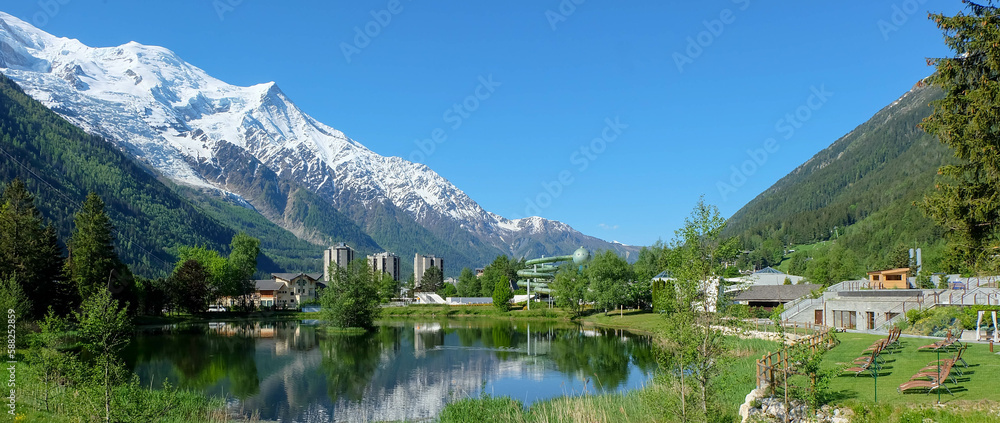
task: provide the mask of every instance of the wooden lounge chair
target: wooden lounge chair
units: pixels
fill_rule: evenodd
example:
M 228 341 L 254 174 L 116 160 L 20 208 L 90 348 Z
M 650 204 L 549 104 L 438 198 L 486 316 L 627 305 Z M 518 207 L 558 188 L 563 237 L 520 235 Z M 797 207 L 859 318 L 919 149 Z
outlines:
M 954 362 L 949 360 L 944 360 L 938 365 L 925 367 L 919 371 L 910 378 L 911 381 L 926 378 L 939 381 L 943 383 L 945 381 L 950 377 L 953 383 L 957 384 L 957 380 L 951 373 Z
M 949 330 L 946 337 L 943 340 L 919 347 L 918 346 L 918 350 L 926 349 L 937 350 L 943 349 L 947 349 L 957 342 L 959 342 L 957 338 L 953 337 L 951 331 Z
M 871 354 L 858 357 L 853 362 L 853 364 L 859 364 L 873 360 L 879 361 L 884 365 L 885 359 L 881 357 L 881 354 L 884 349 L 885 343 L 877 345 L 874 349 L 869 348 L 863 352 L 870 352 Z
M 964 367 L 968 368 L 968 363 L 964 360 L 963 355 L 964 351 L 969 347 L 966 345 L 964 345 L 958 349 L 955 356 L 949 359 L 945 359 L 937 360 L 932 361 L 927 364 L 929 366 L 934 365 L 941 361 L 950 360 L 956 363 L 961 362 Z
M 908 390 L 918 388 L 925 388 L 928 394 L 932 391 L 943 388 L 949 393 L 953 395 L 949 388 L 939 381 L 929 380 L 912 380 L 899 385 L 897 392 L 903 393 Z
M 851 372 L 855 373 L 855 378 L 863 372 L 870 370 L 873 363 L 875 367 L 875 371 L 878 371 L 877 355 L 873 352 L 868 360 L 861 363 L 853 363 L 857 365 L 856 366 L 843 369 L 842 372 Z

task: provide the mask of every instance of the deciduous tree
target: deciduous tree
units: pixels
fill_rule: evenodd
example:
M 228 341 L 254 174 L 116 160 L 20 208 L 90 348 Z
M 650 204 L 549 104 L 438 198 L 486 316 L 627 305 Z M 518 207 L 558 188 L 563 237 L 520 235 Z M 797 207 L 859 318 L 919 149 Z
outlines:
M 328 287 L 323 292 L 321 300 L 326 320 L 337 327 L 346 328 L 354 327 L 369 330 L 374 327 L 374 321 L 380 313 L 378 284 L 366 260 L 361 259 L 352 261 L 346 268 L 337 266 Z

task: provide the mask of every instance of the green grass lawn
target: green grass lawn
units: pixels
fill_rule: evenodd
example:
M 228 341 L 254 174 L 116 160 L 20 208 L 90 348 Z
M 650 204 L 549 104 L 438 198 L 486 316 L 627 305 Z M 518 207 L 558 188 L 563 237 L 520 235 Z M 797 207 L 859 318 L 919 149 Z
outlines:
M 879 404 L 930 404 L 936 402 L 938 397 L 936 392 L 928 394 L 919 391 L 902 394 L 897 391 L 897 387 L 908 380 L 920 369 L 938 357 L 937 353 L 916 349 L 936 341 L 932 339 L 901 337 L 902 348 L 891 354 L 884 355 L 886 361 L 877 379 L 877 399 Z M 968 368 L 960 367 L 965 376 L 957 376 L 957 385 L 949 381 L 946 385 L 954 395 L 942 390 L 941 399 L 942 403 L 966 400 L 983 400 L 1000 401 L 1000 355 L 990 353 L 988 344 L 969 344 L 968 350 L 962 355 L 969 364 Z M 830 385 L 835 404 L 870 403 L 874 401 L 876 381 L 869 372 L 856 377 L 851 373 L 836 376 Z M 861 355 L 863 350 L 882 337 L 875 335 L 842 333 L 837 335 L 841 343 L 826 354 L 823 363 L 824 369 L 836 369 L 845 367 Z M 940 358 L 951 358 L 955 352 L 941 352 Z

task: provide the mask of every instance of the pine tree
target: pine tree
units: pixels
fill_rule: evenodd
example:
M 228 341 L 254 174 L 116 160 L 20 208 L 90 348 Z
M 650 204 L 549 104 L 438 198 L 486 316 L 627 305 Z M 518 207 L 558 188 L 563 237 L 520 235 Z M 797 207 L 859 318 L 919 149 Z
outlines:
M 75 218 L 75 228 L 69 243 L 69 257 L 66 263 L 66 274 L 78 290 L 80 297 L 85 300 L 102 288 L 111 290 L 116 294 L 123 293 L 122 284 L 128 271 L 116 255 L 113 243 L 113 225 L 104 210 L 104 202 L 94 193 L 90 193 Z
M 934 113 L 923 121 L 921 127 L 951 149 L 960 163 L 941 167 L 935 191 L 924 198 L 922 205 L 926 214 L 944 227 L 952 254 L 951 271 L 962 266 L 965 270 L 982 271 L 996 270 L 1000 239 L 1000 135 L 1000 104 L 997 100 L 1000 90 L 1000 13 L 996 7 L 979 5 L 969 2 L 969 12 L 949 17 L 942 14 L 931 14 L 931 18 L 944 33 L 945 44 L 957 54 L 953 57 L 928 60 L 936 66 L 936 73 L 929 78 L 929 82 L 945 90 L 945 97 L 934 103 Z
M 55 285 L 59 282 L 62 263 L 61 249 L 52 227 L 44 225 L 41 214 L 34 205 L 34 197 L 20 180 L 15 179 L 6 187 L 0 200 L 0 259 L 0 279 L 15 278 L 21 286 L 22 290 L 36 307 L 24 317 L 40 317 L 45 305 L 52 302 Z
M 443 285 L 443 275 L 440 268 L 432 266 L 426 269 L 420 281 L 419 291 L 426 292 L 435 292 L 441 289 Z

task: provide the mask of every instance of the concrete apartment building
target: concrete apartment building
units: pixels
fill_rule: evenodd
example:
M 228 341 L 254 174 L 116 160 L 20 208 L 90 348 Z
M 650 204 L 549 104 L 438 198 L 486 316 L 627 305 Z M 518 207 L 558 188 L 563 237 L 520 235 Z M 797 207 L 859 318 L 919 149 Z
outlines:
M 331 263 L 337 266 L 346 267 L 354 258 L 354 250 L 345 243 L 341 242 L 334 246 L 332 246 L 323 253 L 323 280 L 329 281 Z
M 438 267 L 443 275 L 444 271 L 443 258 L 437 257 L 433 255 L 427 256 L 421 255 L 417 252 L 414 259 L 414 264 L 415 286 L 419 287 L 421 283 L 421 278 L 426 270 L 431 267 Z
M 377 274 L 379 272 L 383 272 L 389 274 L 395 281 L 399 282 L 401 274 L 400 269 L 401 258 L 389 252 L 385 252 L 367 256 L 367 260 L 370 268 Z

